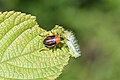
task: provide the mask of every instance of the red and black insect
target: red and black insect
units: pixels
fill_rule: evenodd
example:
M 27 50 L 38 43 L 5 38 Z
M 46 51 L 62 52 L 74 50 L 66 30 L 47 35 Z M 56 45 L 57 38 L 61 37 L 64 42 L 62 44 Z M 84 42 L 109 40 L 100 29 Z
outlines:
M 44 44 L 47 48 L 56 47 L 54 46 L 59 45 L 62 40 L 65 40 L 57 34 L 56 34 L 52 36 L 47 36 L 44 40 L 43 42 Z

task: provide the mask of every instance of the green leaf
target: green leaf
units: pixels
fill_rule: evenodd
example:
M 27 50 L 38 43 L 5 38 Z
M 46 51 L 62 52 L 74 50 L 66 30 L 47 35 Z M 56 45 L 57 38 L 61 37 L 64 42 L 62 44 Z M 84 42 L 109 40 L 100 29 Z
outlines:
M 8 12 L 6 12 L 0 13 L 0 80 L 17 80 L 15 79 L 23 80 L 27 79 L 28 80 L 53 80 L 57 78 L 62 72 L 64 66 L 67 65 L 69 60 L 70 54 L 69 48 L 64 43 L 61 49 L 57 48 L 58 49 L 51 49 L 47 50 L 43 43 L 43 41 L 45 37 L 41 36 L 39 36 L 40 34 L 47 33 L 47 31 L 39 27 L 34 16 L 28 15 L 25 14 L 25 13 L 10 11 Z

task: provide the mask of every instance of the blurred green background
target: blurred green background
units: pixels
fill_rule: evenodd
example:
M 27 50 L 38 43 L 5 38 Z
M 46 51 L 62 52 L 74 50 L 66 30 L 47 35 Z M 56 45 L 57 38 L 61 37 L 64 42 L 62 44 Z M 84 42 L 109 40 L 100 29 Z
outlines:
M 58 24 L 69 30 L 71 30 L 75 33 L 81 47 L 82 56 L 76 59 L 72 58 L 69 62 L 69 66 L 68 64 L 64 69 L 63 72 L 57 80 L 120 80 L 120 29 L 120 0 L 0 0 L 0 11 L 7 11 L 12 10 L 19 11 L 32 14 L 33 15 L 37 17 L 37 20 L 41 27 L 47 30 L 51 30 L 56 24 Z

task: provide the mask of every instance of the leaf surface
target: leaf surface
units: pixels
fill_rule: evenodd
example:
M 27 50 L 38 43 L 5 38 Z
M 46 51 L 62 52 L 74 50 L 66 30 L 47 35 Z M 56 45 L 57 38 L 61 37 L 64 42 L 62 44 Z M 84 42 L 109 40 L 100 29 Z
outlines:
M 47 50 L 44 50 L 45 48 L 43 41 L 45 37 L 39 36 L 41 34 L 47 32 L 47 31 L 39 27 L 39 26 L 36 21 L 36 19 L 35 17 L 30 15 L 26 15 L 25 13 L 10 11 L 8 12 L 1 12 L 0 15 L 0 80 L 17 80 L 15 79 L 24 80 L 53 80 L 59 76 L 62 72 L 64 66 L 67 65 L 69 58 L 69 52 L 68 47 L 63 46 L 61 49 Z

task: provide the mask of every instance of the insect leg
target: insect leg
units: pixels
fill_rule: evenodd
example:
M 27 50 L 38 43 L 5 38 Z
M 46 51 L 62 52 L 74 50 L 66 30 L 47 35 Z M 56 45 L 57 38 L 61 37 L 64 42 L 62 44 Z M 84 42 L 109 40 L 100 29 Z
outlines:
M 50 49 L 48 48 L 42 48 L 42 50 L 41 48 L 39 52 L 44 51 L 48 51 Z

